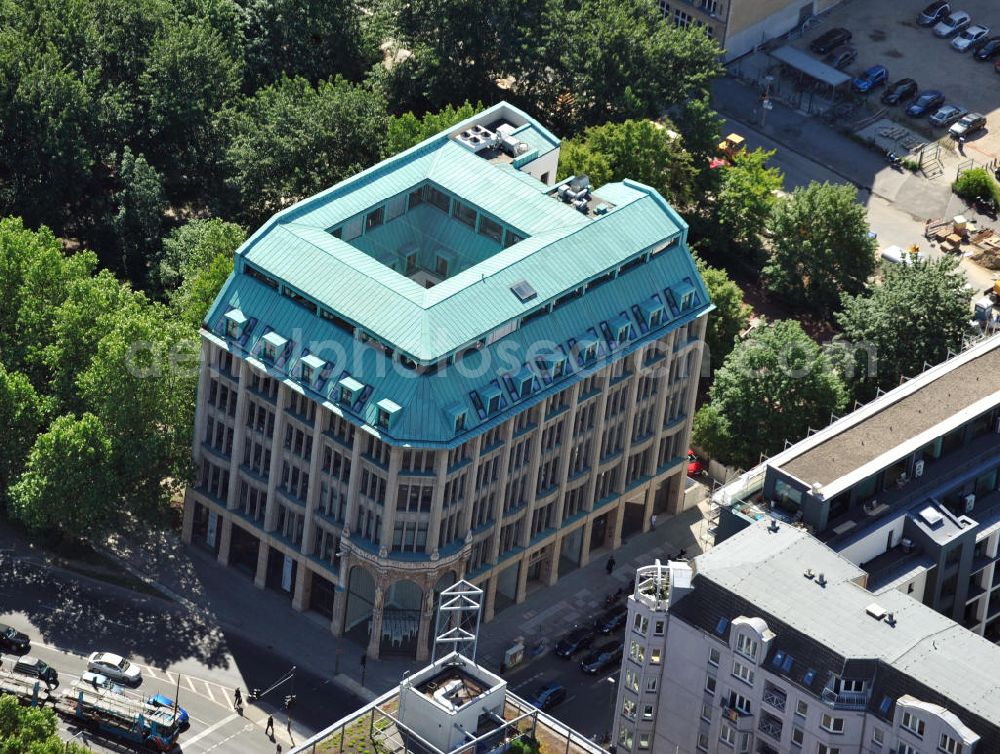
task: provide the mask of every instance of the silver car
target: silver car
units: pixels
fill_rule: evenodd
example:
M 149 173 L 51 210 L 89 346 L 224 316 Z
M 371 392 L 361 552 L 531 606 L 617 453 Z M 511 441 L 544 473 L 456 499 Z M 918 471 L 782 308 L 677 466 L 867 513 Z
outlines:
M 948 38 L 957 34 L 971 24 L 971 16 L 966 11 L 954 11 L 936 25 L 933 29 L 934 35 L 940 38 Z
M 981 24 L 977 24 L 968 27 L 951 41 L 951 47 L 955 50 L 961 52 L 966 52 L 973 48 L 978 41 L 986 38 L 990 32 L 990 28 Z
M 929 117 L 930 123 L 935 126 L 940 127 L 948 126 L 964 116 L 969 111 L 965 108 L 952 104 L 946 104 L 939 109 Z

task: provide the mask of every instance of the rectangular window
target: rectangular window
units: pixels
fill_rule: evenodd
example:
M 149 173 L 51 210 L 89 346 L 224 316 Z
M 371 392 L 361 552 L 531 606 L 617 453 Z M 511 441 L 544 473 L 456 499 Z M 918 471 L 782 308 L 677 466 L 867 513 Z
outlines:
M 444 212 L 448 212 L 450 208 L 450 197 L 432 186 L 428 185 L 423 188 L 423 200 Z
M 918 750 L 908 744 L 903 743 L 898 746 L 897 754 L 921 754 Z
M 821 727 L 829 732 L 841 734 L 844 732 L 844 718 L 833 717 L 832 715 L 824 713 L 821 719 Z
M 709 676 L 706 678 L 705 691 L 710 694 L 714 694 L 717 687 L 717 683 L 714 677 Z
M 841 754 L 841 751 L 839 747 L 831 747 L 821 743 L 818 746 L 818 754 Z
M 717 667 L 720 661 L 720 651 L 716 648 L 711 648 L 708 661 L 709 665 Z
M 924 721 L 908 711 L 905 711 L 902 716 L 901 725 L 908 730 L 921 738 L 923 737 L 925 728 Z
M 654 706 L 650 704 L 644 704 L 643 707 L 642 717 L 646 720 L 652 720 L 654 715 Z
M 703 733 L 699 733 L 696 746 L 699 751 L 707 752 L 709 744 L 708 734 Z
M 744 634 L 739 634 L 737 640 L 737 645 L 736 649 L 742 654 L 751 659 L 756 659 L 757 649 L 757 642 L 750 637 Z
M 872 733 L 872 743 L 876 746 L 880 746 L 884 745 L 884 731 L 879 728 L 873 728 Z
M 963 750 L 963 745 L 946 734 L 942 733 L 940 738 L 939 747 L 940 750 L 949 754 L 962 754 Z
M 379 207 L 366 216 L 365 224 L 366 230 L 371 230 L 382 225 L 384 221 L 384 207 Z
M 455 201 L 452 214 L 455 219 L 472 228 L 476 228 L 476 220 L 477 214 L 475 210 L 459 201 Z
M 802 746 L 804 739 L 804 731 L 799 728 L 793 728 L 792 731 L 791 740 L 793 745 Z
M 734 660 L 732 671 L 732 675 L 744 682 L 751 685 L 753 684 L 754 676 L 753 670 L 747 665 L 738 660 Z
M 650 664 L 655 665 L 659 665 L 661 661 L 661 650 L 658 648 L 654 648 L 650 650 Z
M 731 746 L 735 746 L 737 735 L 735 729 L 726 723 L 722 723 L 720 731 L 720 741 Z
M 712 714 L 712 706 L 708 704 L 703 704 L 701 712 L 701 719 L 710 722 Z
M 503 230 L 500 224 L 485 216 L 480 216 L 478 233 L 499 242 L 502 236 Z
M 805 717 L 808 713 L 808 706 L 806 702 L 802 700 L 798 700 L 796 704 L 795 714 L 801 717 Z

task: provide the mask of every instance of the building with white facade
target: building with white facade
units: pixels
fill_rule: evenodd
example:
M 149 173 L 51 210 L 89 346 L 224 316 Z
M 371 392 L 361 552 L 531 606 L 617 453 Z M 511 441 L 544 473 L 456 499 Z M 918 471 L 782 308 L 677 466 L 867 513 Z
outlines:
M 614 728 L 618 752 L 737 754 L 989 754 L 1000 751 L 1000 648 L 896 589 L 875 596 L 865 588 L 868 574 L 812 537 L 803 527 L 764 519 L 752 525 L 688 564 L 670 562 L 640 569 L 629 612 Z

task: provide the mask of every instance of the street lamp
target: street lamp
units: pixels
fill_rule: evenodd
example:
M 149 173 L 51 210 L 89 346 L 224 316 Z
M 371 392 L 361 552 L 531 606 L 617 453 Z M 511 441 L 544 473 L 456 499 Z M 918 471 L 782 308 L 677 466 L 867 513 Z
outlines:
M 616 689 L 616 679 L 612 676 L 608 676 L 603 680 L 609 684 L 610 696 L 610 717 L 607 731 L 605 738 L 607 743 L 611 743 L 612 739 L 616 707 L 616 697 L 615 693 Z

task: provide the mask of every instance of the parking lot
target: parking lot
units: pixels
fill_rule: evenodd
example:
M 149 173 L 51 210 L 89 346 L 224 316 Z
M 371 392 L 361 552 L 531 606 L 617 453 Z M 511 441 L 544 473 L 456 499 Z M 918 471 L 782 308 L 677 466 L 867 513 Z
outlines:
M 873 65 L 882 64 L 888 68 L 890 82 L 905 78 L 915 78 L 921 91 L 935 88 L 945 93 L 946 101 L 987 116 L 987 128 L 967 138 L 966 153 L 983 164 L 1000 155 L 1000 75 L 994 69 L 993 63 L 976 61 L 970 52 L 961 53 L 951 49 L 950 40 L 935 37 L 930 28 L 917 26 L 915 18 L 930 0 L 899 0 L 890 3 L 853 0 L 836 7 L 793 45 L 807 51 L 811 41 L 831 28 L 844 27 L 854 33 L 850 44 L 858 49 L 858 59 L 844 71 L 853 76 Z M 987 37 L 1000 36 L 1000 4 L 995 0 L 960 0 L 952 3 L 952 10 L 964 10 L 971 15 L 971 24 L 981 23 L 992 29 Z M 949 150 L 955 148 L 945 128 L 932 128 L 926 119 L 912 119 L 905 115 L 905 107 L 890 107 L 886 115 L 930 139 L 941 139 Z M 882 107 L 878 100 L 885 87 L 879 87 L 867 96 L 873 113 Z

